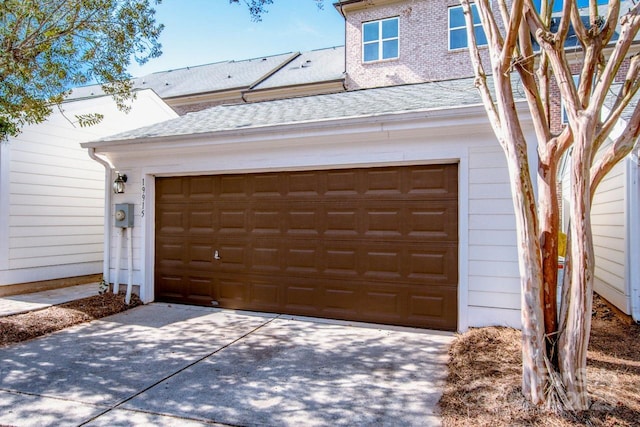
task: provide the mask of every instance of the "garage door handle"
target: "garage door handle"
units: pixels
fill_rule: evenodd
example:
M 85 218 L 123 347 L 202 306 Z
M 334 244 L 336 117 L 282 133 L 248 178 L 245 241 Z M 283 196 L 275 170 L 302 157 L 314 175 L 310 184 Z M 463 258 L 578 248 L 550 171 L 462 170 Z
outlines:
M 219 254 L 219 252 L 220 251 L 216 250 L 214 252 L 214 259 L 216 260 L 220 260 L 221 258 Z

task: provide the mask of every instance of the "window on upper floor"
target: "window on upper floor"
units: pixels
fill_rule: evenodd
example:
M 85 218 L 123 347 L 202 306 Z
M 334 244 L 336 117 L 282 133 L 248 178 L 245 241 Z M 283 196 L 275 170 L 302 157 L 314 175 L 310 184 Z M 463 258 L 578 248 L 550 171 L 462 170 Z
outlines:
M 552 12 L 558 12 L 562 11 L 563 5 L 563 0 L 554 0 L 553 3 L 553 7 Z M 589 6 L 589 0 L 578 0 L 576 5 L 580 8 L 584 8 Z M 541 0 L 534 0 L 533 2 L 538 11 L 540 10 Z M 608 3 L 608 0 L 598 0 L 596 3 L 600 5 Z
M 383 60 L 394 59 L 399 57 L 399 21 L 398 17 L 391 18 L 363 23 L 362 27 L 363 41 L 363 62 L 371 62 Z
M 466 24 L 462 6 L 453 6 L 448 9 L 449 19 L 449 50 L 462 49 L 468 47 L 468 43 L 466 29 Z M 474 30 L 477 44 L 478 46 L 487 45 L 487 40 L 484 31 L 482 27 L 479 15 L 475 4 L 471 4 L 473 19 Z

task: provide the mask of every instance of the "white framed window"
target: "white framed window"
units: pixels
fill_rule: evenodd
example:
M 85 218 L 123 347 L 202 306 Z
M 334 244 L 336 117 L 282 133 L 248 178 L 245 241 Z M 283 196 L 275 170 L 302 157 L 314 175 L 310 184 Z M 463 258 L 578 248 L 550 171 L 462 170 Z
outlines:
M 564 0 L 554 0 L 553 5 L 552 12 L 558 12 L 562 11 Z M 577 8 L 585 8 L 589 7 L 589 0 L 577 0 Z M 533 2 L 536 10 L 541 11 L 541 0 L 534 0 Z M 606 5 L 608 2 L 608 0 L 597 0 L 597 5 Z
M 362 37 L 363 43 L 362 52 L 363 62 L 373 62 L 382 60 L 395 59 L 399 57 L 399 17 L 395 17 L 374 21 L 366 22 L 362 24 Z
M 448 8 L 448 50 L 454 50 L 463 49 L 468 47 L 468 42 L 467 38 L 466 25 L 464 14 L 462 6 L 453 6 Z M 473 23 L 476 41 L 478 46 L 487 45 L 487 41 L 486 36 L 482 27 L 476 5 L 472 2 L 471 6 L 473 19 Z

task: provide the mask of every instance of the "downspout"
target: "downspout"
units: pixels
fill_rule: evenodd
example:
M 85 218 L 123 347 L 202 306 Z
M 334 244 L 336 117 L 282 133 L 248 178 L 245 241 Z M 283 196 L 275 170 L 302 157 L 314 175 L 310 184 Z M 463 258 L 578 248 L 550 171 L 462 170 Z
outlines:
M 347 84 L 348 75 L 347 70 L 347 45 L 346 41 L 347 37 L 347 22 L 343 7 L 342 0 L 339 0 L 338 3 L 339 11 L 344 20 L 344 47 L 345 51 L 344 58 L 344 67 L 343 65 L 344 73 L 344 79 L 342 84 L 345 91 L 348 91 Z
M 104 255 L 103 266 L 103 278 L 109 285 L 110 281 L 110 264 L 111 242 L 111 222 L 112 218 L 111 211 L 111 201 L 112 199 L 110 182 L 112 177 L 111 173 L 114 168 L 107 160 L 99 157 L 95 154 L 95 148 L 92 147 L 88 148 L 89 157 L 104 166 L 105 170 L 105 190 L 104 199 L 105 203 L 104 210 L 104 222 L 103 251 Z

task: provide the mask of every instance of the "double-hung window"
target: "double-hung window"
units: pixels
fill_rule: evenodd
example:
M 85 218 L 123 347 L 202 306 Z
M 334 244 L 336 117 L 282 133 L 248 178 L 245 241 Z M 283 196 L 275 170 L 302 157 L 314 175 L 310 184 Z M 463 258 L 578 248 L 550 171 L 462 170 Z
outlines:
M 449 50 L 454 50 L 468 47 L 466 24 L 462 6 L 453 6 L 448 9 L 449 19 L 448 27 L 449 31 Z M 476 40 L 478 46 L 486 45 L 487 41 L 479 16 L 476 5 L 472 3 L 471 5 L 473 20 L 474 31 Z
M 391 18 L 363 23 L 362 27 L 363 41 L 363 62 L 371 62 L 390 59 L 394 59 L 399 57 L 399 21 L 398 17 Z

